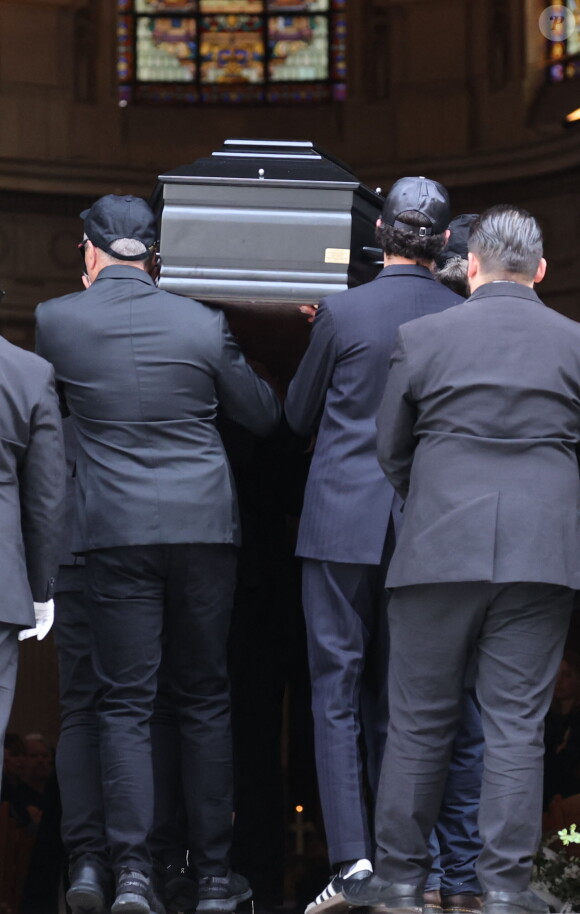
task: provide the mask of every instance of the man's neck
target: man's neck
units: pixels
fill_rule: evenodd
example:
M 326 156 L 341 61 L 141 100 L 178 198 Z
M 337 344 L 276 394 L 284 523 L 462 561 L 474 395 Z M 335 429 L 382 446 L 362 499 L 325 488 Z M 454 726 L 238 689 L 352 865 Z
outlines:
M 484 285 L 495 283 L 513 283 L 533 289 L 535 285 L 533 281 L 521 276 L 512 274 L 494 274 L 487 275 L 479 274 L 470 280 L 470 288 L 471 294 Z
M 433 261 L 424 261 L 406 258 L 398 256 L 384 254 L 384 267 L 404 265 L 422 266 L 428 269 L 431 269 L 433 265 Z

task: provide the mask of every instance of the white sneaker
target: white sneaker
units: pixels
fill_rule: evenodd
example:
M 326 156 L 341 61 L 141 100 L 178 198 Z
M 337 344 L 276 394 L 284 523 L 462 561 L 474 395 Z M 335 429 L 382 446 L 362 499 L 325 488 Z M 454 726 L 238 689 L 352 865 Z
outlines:
M 369 877 L 374 872 L 371 862 L 366 859 L 361 859 L 352 864 L 341 867 L 339 873 L 333 876 L 328 884 L 312 903 L 308 904 L 305 910 L 305 914 L 312 914 L 324 911 L 333 911 L 337 914 L 341 911 L 346 911 L 350 906 L 345 900 L 342 892 L 345 881 L 353 879 L 358 880 Z

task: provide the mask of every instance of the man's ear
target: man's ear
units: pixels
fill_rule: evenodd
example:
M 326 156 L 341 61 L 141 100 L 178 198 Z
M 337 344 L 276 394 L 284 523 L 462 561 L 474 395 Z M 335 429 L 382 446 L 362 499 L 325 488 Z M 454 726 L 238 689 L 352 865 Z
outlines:
M 539 262 L 537 271 L 533 280 L 534 284 L 540 283 L 544 279 L 547 269 L 547 262 L 545 258 L 541 258 L 540 262 Z
M 448 229 L 444 231 L 445 247 L 447 247 L 451 234 L 450 230 Z
M 479 261 L 476 255 L 470 252 L 469 251 L 467 257 L 468 263 L 467 276 L 469 280 L 470 280 L 477 276 L 480 271 L 480 266 Z
M 98 250 L 92 242 L 88 238 L 85 243 L 85 248 L 84 252 L 86 271 L 89 275 L 95 270 L 98 256 Z

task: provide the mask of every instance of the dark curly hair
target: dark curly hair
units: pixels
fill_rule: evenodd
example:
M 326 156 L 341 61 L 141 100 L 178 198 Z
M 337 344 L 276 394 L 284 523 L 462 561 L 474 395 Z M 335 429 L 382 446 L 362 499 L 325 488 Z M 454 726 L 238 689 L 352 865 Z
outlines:
M 397 256 L 416 261 L 431 263 L 441 252 L 445 245 L 445 234 L 422 236 L 415 232 L 396 229 L 381 221 L 376 228 L 376 239 L 386 256 Z M 431 224 L 430 219 L 415 211 L 407 211 L 397 216 L 397 221 L 407 223 L 410 227 L 421 228 L 428 228 Z

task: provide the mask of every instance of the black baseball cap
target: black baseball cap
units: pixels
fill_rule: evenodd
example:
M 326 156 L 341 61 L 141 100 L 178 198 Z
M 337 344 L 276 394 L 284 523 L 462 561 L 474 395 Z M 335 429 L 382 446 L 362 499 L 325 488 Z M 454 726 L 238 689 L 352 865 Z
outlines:
M 458 256 L 465 260 L 467 259 L 468 249 L 468 239 L 474 222 L 479 218 L 478 214 L 461 214 L 453 219 L 449 224 L 450 235 L 448 243 L 443 253 L 447 258 L 450 256 Z
M 131 239 L 139 241 L 147 248 L 146 253 L 153 254 L 157 241 L 157 229 L 155 217 L 150 207 L 142 198 L 130 195 L 123 196 L 110 194 L 100 198 L 88 209 L 79 214 L 84 221 L 84 231 L 88 239 L 97 247 L 119 260 L 134 261 L 144 259 L 145 253 L 128 256 L 120 254 L 111 248 L 112 243 L 120 239 Z
M 381 219 L 382 222 L 402 231 L 415 233 L 423 236 L 442 233 L 448 228 L 451 217 L 450 203 L 447 191 L 443 185 L 438 182 L 421 176 L 401 178 L 393 185 L 384 202 Z M 429 228 L 412 226 L 400 220 L 400 215 L 407 212 L 415 212 L 427 218 L 431 224 Z

